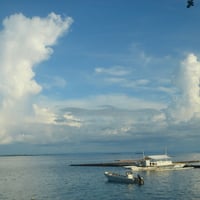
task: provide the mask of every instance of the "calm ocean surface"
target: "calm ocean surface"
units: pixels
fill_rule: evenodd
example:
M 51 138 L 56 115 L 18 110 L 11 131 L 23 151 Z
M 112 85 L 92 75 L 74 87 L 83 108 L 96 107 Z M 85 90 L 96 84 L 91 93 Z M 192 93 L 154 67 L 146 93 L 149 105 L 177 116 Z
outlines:
M 200 169 L 191 169 L 176 171 L 154 172 L 146 172 L 140 173 L 144 178 L 145 182 L 144 186 L 111 183 L 107 182 L 106 177 L 104 177 L 104 171 L 112 171 L 124 173 L 124 169 L 120 168 L 102 167 L 76 167 L 68 166 L 72 163 L 98 162 L 105 161 L 112 161 L 116 159 L 122 159 L 133 158 L 135 155 L 121 154 L 67 154 L 69 155 L 49 156 L 16 156 L 0 157 L 0 200 L 84 200 L 130 200 L 137 199 L 141 200 L 156 199 L 162 200 L 163 199 L 172 200 L 176 199 L 185 200 L 200 200 Z M 200 159 L 200 154 L 193 154 L 186 157 L 187 160 L 194 159 Z M 185 160 L 185 156 L 180 157 L 180 159 Z

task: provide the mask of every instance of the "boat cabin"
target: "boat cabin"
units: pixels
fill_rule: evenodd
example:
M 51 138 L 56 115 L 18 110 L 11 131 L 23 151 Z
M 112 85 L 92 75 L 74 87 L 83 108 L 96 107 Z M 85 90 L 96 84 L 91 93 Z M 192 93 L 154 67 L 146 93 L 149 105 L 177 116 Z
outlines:
M 169 156 L 165 154 L 163 155 L 156 155 L 146 156 L 143 160 L 142 159 L 141 166 L 146 167 L 166 166 L 172 165 L 172 161 L 171 161 Z

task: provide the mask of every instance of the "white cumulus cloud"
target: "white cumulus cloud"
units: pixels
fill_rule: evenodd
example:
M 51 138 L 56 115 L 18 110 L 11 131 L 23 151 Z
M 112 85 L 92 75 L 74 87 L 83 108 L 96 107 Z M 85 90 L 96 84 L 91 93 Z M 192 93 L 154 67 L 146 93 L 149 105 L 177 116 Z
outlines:
M 177 87 L 180 91 L 175 100 L 174 100 L 172 105 L 170 105 L 169 110 L 170 116 L 177 122 L 185 122 L 190 120 L 193 118 L 199 118 L 200 116 L 200 62 L 197 57 L 193 54 L 189 54 L 185 60 L 181 63 L 180 72 L 178 76 L 176 81 Z
M 11 126 L 16 126 L 19 122 L 23 123 L 27 115 L 31 113 L 32 105 L 28 100 L 35 95 L 39 94 L 43 87 L 37 83 L 35 79 L 34 67 L 41 62 L 48 59 L 53 52 L 51 47 L 56 44 L 59 37 L 68 30 L 73 20 L 70 17 L 64 18 L 51 12 L 46 18 L 35 17 L 29 18 L 20 13 L 18 14 L 14 14 L 4 19 L 3 23 L 3 27 L 0 33 L 0 124 L 1 128 L 0 135 L 0 143 L 8 143 L 12 141 L 12 134 L 14 133 L 9 130 Z

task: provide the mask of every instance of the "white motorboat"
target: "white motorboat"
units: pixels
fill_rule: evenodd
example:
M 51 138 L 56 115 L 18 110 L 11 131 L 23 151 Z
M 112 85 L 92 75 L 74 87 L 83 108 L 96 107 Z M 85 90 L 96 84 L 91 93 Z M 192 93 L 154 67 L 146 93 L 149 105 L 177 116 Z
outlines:
M 113 182 L 124 183 L 133 184 L 137 184 L 142 185 L 144 184 L 144 180 L 143 177 L 142 177 L 139 175 L 136 176 L 138 177 L 134 177 L 132 172 L 130 171 L 128 171 L 124 174 L 126 175 L 117 174 L 119 173 L 107 172 L 107 170 L 104 174 L 108 179 L 108 181 Z
M 126 166 L 124 167 L 130 169 L 133 171 L 156 171 L 173 170 L 177 170 L 184 169 L 185 163 L 173 163 L 169 156 L 166 154 L 162 155 L 159 155 L 143 156 L 143 159 L 139 161 L 134 165 L 130 166 Z

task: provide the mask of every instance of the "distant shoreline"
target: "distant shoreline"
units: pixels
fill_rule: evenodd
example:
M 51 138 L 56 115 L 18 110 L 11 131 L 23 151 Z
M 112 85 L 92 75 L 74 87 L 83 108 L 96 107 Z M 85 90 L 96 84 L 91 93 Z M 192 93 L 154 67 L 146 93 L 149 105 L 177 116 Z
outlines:
M 143 153 L 138 151 L 134 152 L 78 152 L 60 153 L 35 153 L 31 154 L 27 153 L 9 154 L 0 154 L 0 157 L 12 157 L 35 156 L 56 156 L 79 155 L 112 155 L 127 155 L 125 154 L 132 156 L 130 157 L 141 155 L 141 157 Z M 170 157 L 173 157 L 178 155 L 191 154 L 199 154 L 200 152 L 198 151 L 187 152 L 183 151 L 184 152 L 179 151 L 175 151 L 170 153 Z M 151 152 L 148 151 L 147 153 L 150 154 L 151 154 Z M 154 152 L 152 152 L 153 155 L 154 153 Z M 131 160 L 133 159 L 131 158 L 130 158 Z M 146 154 L 146 152 L 144 153 Z

